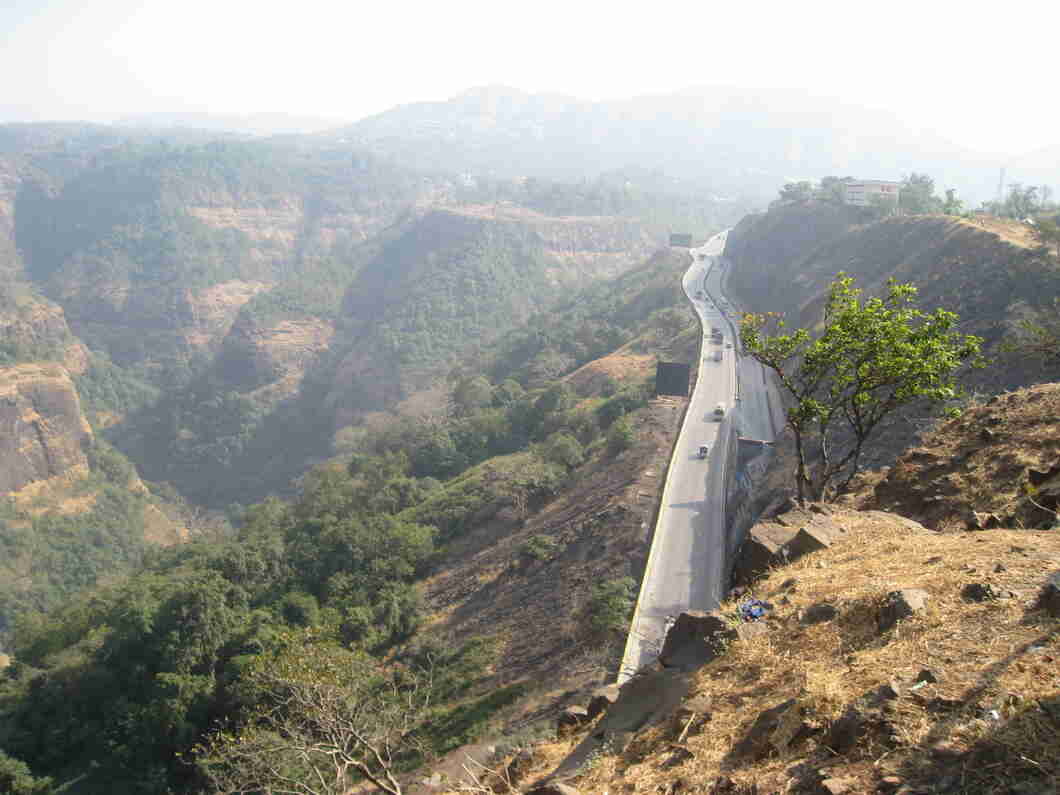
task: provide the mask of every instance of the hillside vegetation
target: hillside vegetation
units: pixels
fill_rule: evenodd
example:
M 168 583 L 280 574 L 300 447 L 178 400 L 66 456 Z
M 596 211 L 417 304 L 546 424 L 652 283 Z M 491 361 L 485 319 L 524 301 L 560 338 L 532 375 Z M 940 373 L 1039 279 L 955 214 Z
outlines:
M 122 561 L 111 561 L 113 574 L 72 601 L 48 610 L 21 610 L 8 638 L 15 662 L 0 690 L 0 746 L 39 776 L 79 780 L 79 792 L 198 791 L 213 768 L 186 764 L 197 746 L 218 725 L 253 728 L 255 709 L 267 706 L 267 693 L 254 690 L 252 673 L 273 656 L 312 654 L 320 662 L 354 652 L 401 671 L 432 662 L 438 687 L 421 752 L 442 754 L 481 735 L 499 713 L 511 719 L 557 697 L 535 684 L 544 662 L 584 658 L 589 666 L 571 681 L 600 677 L 614 662 L 643 553 L 643 527 L 653 508 L 630 490 L 649 463 L 648 488 L 656 485 L 680 411 L 667 402 L 649 405 L 648 367 L 603 367 L 609 378 L 587 378 L 576 367 L 593 352 L 587 349 L 551 377 L 516 379 L 525 361 L 486 347 L 484 361 L 495 362 L 490 373 L 465 371 L 449 383 L 449 403 L 429 422 L 396 414 L 360 429 L 349 452 L 314 470 L 291 503 L 272 500 L 233 513 L 235 534 L 201 534 L 171 549 L 133 549 L 140 559 L 129 576 L 121 575 Z M 616 335 L 629 341 L 618 359 L 695 356 L 698 329 L 676 290 L 658 291 L 662 283 L 674 284 L 687 265 L 687 255 L 658 254 L 627 277 L 601 283 L 586 294 L 589 305 L 622 307 Z M 558 603 L 544 609 L 536 654 L 515 629 L 520 610 L 543 581 L 526 567 L 571 574 Z M 499 559 L 522 562 L 491 589 L 503 618 L 471 621 L 470 603 L 483 597 L 478 591 L 452 593 L 448 583 L 485 581 Z M 595 616 L 592 646 L 569 643 L 584 615 Z M 532 359 L 556 342 L 541 338 L 535 351 L 526 330 L 517 331 L 523 355 Z M 423 760 L 414 754 L 402 759 L 403 768 Z

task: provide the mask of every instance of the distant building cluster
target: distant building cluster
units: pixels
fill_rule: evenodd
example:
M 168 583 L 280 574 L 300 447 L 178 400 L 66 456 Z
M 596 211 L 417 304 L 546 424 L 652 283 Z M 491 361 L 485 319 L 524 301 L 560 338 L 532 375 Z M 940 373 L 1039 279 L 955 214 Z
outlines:
M 900 182 L 877 180 L 861 180 L 844 184 L 844 202 L 851 205 L 865 207 L 872 206 L 872 196 L 878 196 L 897 204 L 899 195 Z

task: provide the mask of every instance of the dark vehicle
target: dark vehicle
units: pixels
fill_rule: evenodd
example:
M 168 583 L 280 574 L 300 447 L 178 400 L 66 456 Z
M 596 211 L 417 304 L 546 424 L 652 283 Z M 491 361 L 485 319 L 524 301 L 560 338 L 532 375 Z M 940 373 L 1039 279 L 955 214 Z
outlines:
M 709 445 L 701 445 L 698 449 L 697 457 L 700 459 L 705 459 L 709 452 Z

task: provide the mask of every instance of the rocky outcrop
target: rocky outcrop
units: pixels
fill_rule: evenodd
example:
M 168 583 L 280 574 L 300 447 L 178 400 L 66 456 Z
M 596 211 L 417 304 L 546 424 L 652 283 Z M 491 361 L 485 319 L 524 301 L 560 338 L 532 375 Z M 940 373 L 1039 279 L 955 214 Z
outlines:
M 87 352 L 82 344 L 72 336 L 62 308 L 51 302 L 33 293 L 27 285 L 17 282 L 0 285 L 0 353 L 8 359 L 32 361 L 39 360 L 60 361 L 71 374 L 82 374 L 87 367 Z
M 258 293 L 272 286 L 269 282 L 232 280 L 197 289 L 111 281 L 81 282 L 74 280 L 57 287 L 56 297 L 66 308 L 74 332 L 96 349 L 105 349 L 117 364 L 128 365 L 187 351 L 214 352 L 231 328 L 242 307 Z
M 695 670 L 724 652 L 725 646 L 736 637 L 736 630 L 725 616 L 717 612 L 687 611 L 681 613 L 667 633 L 659 659 L 665 667 L 689 671 Z
M 334 333 L 334 326 L 330 322 L 314 317 L 286 319 L 266 327 L 247 317 L 241 317 L 226 336 L 221 352 L 214 366 L 220 377 L 240 391 L 256 390 L 266 386 L 268 394 L 256 394 L 260 398 L 285 396 L 295 390 L 307 368 L 328 346 Z
M 68 372 L 58 364 L 23 364 L 0 369 L 0 495 L 13 492 L 32 482 L 56 477 L 77 466 L 86 465 L 86 459 L 82 446 L 91 437 L 91 430 L 81 411 L 79 398 Z

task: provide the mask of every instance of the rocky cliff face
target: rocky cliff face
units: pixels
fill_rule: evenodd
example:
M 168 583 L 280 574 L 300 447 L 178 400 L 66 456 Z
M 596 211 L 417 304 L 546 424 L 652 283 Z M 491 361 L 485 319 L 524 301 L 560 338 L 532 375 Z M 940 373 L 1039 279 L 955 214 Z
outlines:
M 32 482 L 56 477 L 77 466 L 86 464 L 86 458 L 81 446 L 91 437 L 91 431 L 81 412 L 78 395 L 67 371 L 58 364 L 23 364 L 0 369 L 0 495 L 13 492 Z
M 255 398 L 268 402 L 291 395 L 296 390 L 306 370 L 328 346 L 334 333 L 333 323 L 314 317 L 292 318 L 264 324 L 244 314 L 233 326 L 225 338 L 221 352 L 213 366 L 219 377 L 240 391 L 252 393 Z
M 82 374 L 87 366 L 87 353 L 83 345 L 73 337 L 62 309 L 53 303 L 32 294 L 26 285 L 10 283 L 0 287 L 0 356 L 9 363 L 25 360 L 60 360 L 71 374 Z

